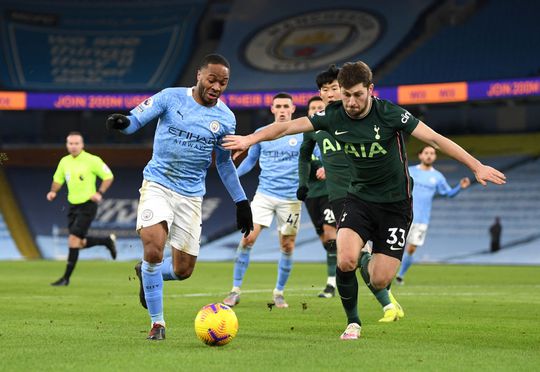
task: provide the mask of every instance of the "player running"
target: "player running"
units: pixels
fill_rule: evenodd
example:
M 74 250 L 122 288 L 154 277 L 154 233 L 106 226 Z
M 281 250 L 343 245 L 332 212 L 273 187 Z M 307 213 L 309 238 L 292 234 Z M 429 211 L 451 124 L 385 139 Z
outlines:
M 310 166 L 305 160 L 309 157 L 314 148 L 318 147 L 321 151 L 321 159 L 324 167 L 317 171 L 324 174 L 326 179 L 326 185 L 332 209 L 338 221 L 342 214 L 344 203 L 349 185 L 351 173 L 347 158 L 339 142 L 325 130 L 304 133 L 304 140 L 301 147 L 299 162 L 300 185 L 297 193 L 301 196 L 306 190 L 305 171 L 301 170 Z M 387 323 L 395 321 L 405 316 L 404 310 L 393 296 L 389 288 L 377 289 L 369 285 L 369 276 L 365 275 L 365 270 L 360 270 L 363 280 L 383 308 L 384 315 L 378 322 Z M 325 106 L 342 98 L 338 79 L 339 70 L 335 65 L 331 65 L 328 69 L 318 74 L 316 78 L 316 82 L 320 96 Z M 371 255 L 371 242 L 362 249 L 366 258 Z M 333 252 L 336 252 L 335 239 L 333 245 Z M 333 271 L 335 276 L 335 265 Z M 336 235 L 334 230 L 334 239 Z
M 237 206 L 237 226 L 246 236 L 253 228 L 250 206 L 239 180 L 229 152 L 222 148 L 220 142 L 225 135 L 234 133 L 236 122 L 234 114 L 219 98 L 228 85 L 230 65 L 222 55 L 210 54 L 203 59 L 197 73 L 197 86 L 188 88 L 168 88 L 147 99 L 131 111 L 131 115 L 112 114 L 107 120 L 107 128 L 119 130 L 126 134 L 132 134 L 153 120 L 159 118 L 155 134 L 152 158 L 143 171 L 144 180 L 141 187 L 136 227 L 144 247 L 144 258 L 135 268 L 140 281 L 140 303 L 149 311 L 152 327 L 147 338 L 151 340 L 165 340 L 165 323 L 163 311 L 163 280 L 183 280 L 190 277 L 194 269 L 200 247 L 202 198 L 205 193 L 205 178 L 214 152 L 217 169 L 224 185 Z M 164 247 L 167 240 L 172 247 L 172 256 L 163 260 Z
M 461 190 L 469 187 L 471 182 L 468 177 L 462 178 L 458 184 L 453 188 L 448 184 L 444 175 L 432 166 L 437 157 L 435 148 L 428 145 L 422 148 L 418 154 L 420 164 L 409 167 L 409 172 L 414 181 L 413 196 L 413 221 L 407 237 L 407 246 L 403 256 L 401 266 L 396 279 L 397 284 L 404 284 L 404 278 L 405 274 L 413 263 L 413 255 L 417 248 L 423 245 L 424 243 L 430 219 L 433 197 L 437 194 L 451 198 L 457 195 Z
M 369 239 L 373 242 L 373 256 L 362 255 L 361 269 L 375 289 L 385 288 L 391 283 L 399 266 L 406 240 L 407 233 L 412 220 L 412 183 L 408 171 L 403 132 L 410 133 L 416 138 L 439 149 L 463 163 L 474 173 L 477 180 L 484 186 L 488 183 L 504 184 L 506 179 L 503 173 L 483 164 L 451 140 L 437 133 L 402 108 L 388 101 L 373 97 L 372 71 L 363 61 L 347 63 L 341 68 L 338 77 L 342 99 L 327 106 L 325 110 L 310 118 L 303 117 L 287 122 L 270 125 L 262 130 L 247 136 L 226 136 L 224 145 L 227 149 L 244 151 L 254 144 L 292 134 L 320 130 L 325 130 L 335 138 L 345 153 L 351 170 L 351 180 L 342 215 L 338 221 L 339 226 L 337 238 L 338 260 L 336 272 L 337 286 L 347 318 L 348 325 L 340 338 L 344 340 L 352 340 L 360 338 L 361 324 L 357 309 L 358 286 L 355 272 L 362 248 Z

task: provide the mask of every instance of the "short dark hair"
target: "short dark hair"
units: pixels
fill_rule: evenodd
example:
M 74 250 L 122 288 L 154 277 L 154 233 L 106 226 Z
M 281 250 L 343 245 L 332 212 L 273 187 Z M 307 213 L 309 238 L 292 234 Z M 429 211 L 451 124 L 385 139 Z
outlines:
M 230 70 L 230 65 L 227 59 L 221 55 L 219 54 L 207 54 L 203 59 L 199 67 L 200 69 L 208 66 L 208 64 L 218 64 L 222 65 L 226 67 Z
M 425 145 L 421 147 L 417 153 L 419 155 L 427 148 L 433 148 L 435 151 L 436 153 L 436 148 L 434 146 L 430 145 Z
M 307 104 L 308 108 L 310 104 L 315 101 L 322 101 L 322 98 L 319 96 L 314 96 L 312 97 L 308 100 Z
M 336 81 L 340 70 L 335 64 L 333 64 L 329 66 L 327 70 L 320 72 L 316 77 L 316 83 L 319 90 L 321 89 L 324 84 L 329 84 L 333 82 L 335 79 Z
M 272 100 L 274 100 L 278 98 L 283 98 L 290 99 L 292 102 L 293 98 L 289 93 L 284 92 L 280 92 L 275 95 L 274 96 Z
M 340 70 L 338 76 L 338 82 L 340 86 L 346 89 L 349 89 L 356 85 L 361 83 L 364 87 L 368 87 L 372 84 L 373 76 L 372 72 L 369 66 L 365 63 L 361 61 L 355 62 L 348 62 L 343 65 Z

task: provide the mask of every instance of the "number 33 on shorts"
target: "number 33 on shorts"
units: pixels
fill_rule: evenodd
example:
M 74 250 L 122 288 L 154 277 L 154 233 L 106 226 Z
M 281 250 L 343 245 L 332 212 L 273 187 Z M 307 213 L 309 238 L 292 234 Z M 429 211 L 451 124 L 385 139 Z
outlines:
M 395 250 L 393 251 L 401 250 L 404 248 L 406 240 L 405 231 L 404 229 L 400 228 L 389 228 L 388 230 L 390 235 L 386 242 L 391 245 L 389 250 Z

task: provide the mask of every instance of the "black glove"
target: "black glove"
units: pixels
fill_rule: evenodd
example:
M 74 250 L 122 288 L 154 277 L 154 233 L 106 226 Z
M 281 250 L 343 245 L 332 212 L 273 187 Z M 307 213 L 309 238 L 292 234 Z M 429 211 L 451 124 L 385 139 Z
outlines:
M 307 198 L 307 196 L 309 189 L 307 186 L 301 186 L 297 189 L 296 193 L 297 199 L 303 201 Z
M 109 130 L 122 130 L 128 127 L 130 123 L 130 121 L 125 115 L 119 114 L 112 114 L 107 118 L 106 123 L 106 128 Z
M 241 230 L 245 237 L 247 237 L 254 227 L 253 222 L 251 209 L 248 200 L 244 200 L 236 203 L 237 209 L 236 213 L 237 223 L 237 228 Z

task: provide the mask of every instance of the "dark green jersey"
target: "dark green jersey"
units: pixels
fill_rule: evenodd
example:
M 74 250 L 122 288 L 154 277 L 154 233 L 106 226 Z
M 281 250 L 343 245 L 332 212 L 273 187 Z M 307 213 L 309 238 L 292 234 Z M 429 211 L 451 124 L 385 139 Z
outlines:
M 312 142 L 312 132 L 304 133 L 303 141 L 301 146 L 298 160 L 299 164 L 298 172 L 299 176 L 299 186 L 308 186 L 308 192 L 307 197 L 312 198 L 324 196 L 328 195 L 325 180 L 320 180 L 316 178 L 316 170 L 322 166 L 320 159 L 313 153 L 314 145 L 312 146 L 305 142 Z
M 326 181 L 318 179 L 316 175 L 317 170 L 323 166 L 321 161 L 319 157 L 314 154 L 312 154 L 310 165 L 310 169 L 309 178 L 307 184 L 308 188 L 308 192 L 307 197 L 312 198 L 324 196 L 327 196 L 328 194 L 326 186 Z
M 335 138 L 345 154 L 350 167 L 351 177 L 349 192 L 366 201 L 382 203 L 400 201 L 411 197 L 412 181 L 408 173 L 406 153 L 403 136 L 403 131 L 410 133 L 415 129 L 419 121 L 404 109 L 388 101 L 373 97 L 371 111 L 362 119 L 352 119 L 346 113 L 340 100 L 330 104 L 322 111 L 310 118 L 315 130 L 325 130 Z
M 300 151 L 299 159 L 309 157 L 317 144 L 320 150 L 322 163 L 325 169 L 326 177 L 326 187 L 330 201 L 337 200 L 346 196 L 350 180 L 350 171 L 348 162 L 338 142 L 328 133 L 322 130 L 304 133 L 304 139 Z M 302 184 L 302 178 L 299 183 Z

